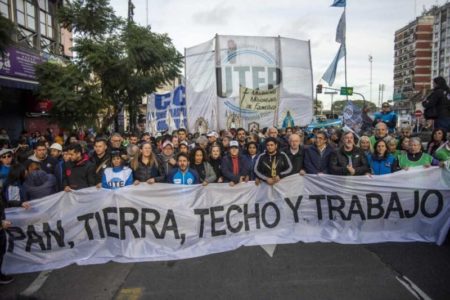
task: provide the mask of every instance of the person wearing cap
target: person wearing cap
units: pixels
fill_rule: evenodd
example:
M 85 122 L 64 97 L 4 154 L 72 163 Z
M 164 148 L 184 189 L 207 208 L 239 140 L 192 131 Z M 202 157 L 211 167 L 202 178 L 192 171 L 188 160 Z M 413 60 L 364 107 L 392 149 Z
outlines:
M 101 187 L 106 189 L 110 189 L 114 190 L 126 186 L 132 185 L 134 181 L 133 178 L 133 170 L 123 164 L 125 164 L 120 151 L 115 150 L 111 152 L 111 163 L 112 167 L 106 168 L 103 173 Z M 97 183 L 97 189 L 99 186 Z
M 237 140 L 230 141 L 230 146 L 229 153 L 222 158 L 221 169 L 223 177 L 224 182 L 228 182 L 232 186 L 239 183 L 248 181 L 250 177 L 250 163 L 247 157 L 241 153 L 240 149 L 240 145 Z
M 63 150 L 61 145 L 57 143 L 53 143 L 50 147 L 49 149 L 50 151 L 50 156 L 59 161 L 61 160 L 62 150 Z
M 160 154 L 158 155 L 159 159 L 161 162 L 164 169 L 164 172 L 166 176 L 170 173 L 173 168 L 177 165 L 177 161 L 175 159 L 173 144 L 168 140 L 166 140 L 162 145 L 162 150 Z
M 211 149 L 212 145 L 219 143 L 218 139 L 219 135 L 216 131 L 211 131 L 207 133 L 208 145 L 206 149 L 206 152 L 209 153 L 211 152 Z
M 281 180 L 281 178 L 288 176 L 292 170 L 292 165 L 287 155 L 283 152 L 278 150 L 278 140 L 274 137 L 268 137 L 265 141 L 266 151 L 257 158 L 254 169 L 255 175 L 260 179 L 271 185 L 275 184 Z
M 1 162 L 0 169 L 0 189 L 3 184 L 3 183 L 7 178 L 14 158 L 13 155 L 13 150 L 11 149 L 1 149 L 0 152 L 0 164 Z
M 78 144 L 70 144 L 67 149 L 70 156 L 70 161 L 66 165 L 63 181 L 64 191 L 68 192 L 89 187 L 96 185 L 95 167 L 93 163 L 89 161 L 88 157 L 83 157 L 82 147 Z
M 179 153 L 184 153 L 189 155 L 189 144 L 185 141 L 183 141 L 179 143 Z
M 389 133 L 393 133 L 397 125 L 397 116 L 395 112 L 391 111 L 391 109 L 389 103 L 385 102 L 382 105 L 382 110 L 379 112 L 375 113 L 374 117 L 373 126 L 375 126 L 380 122 L 382 122 L 386 124 L 389 130 Z
M 354 136 L 352 132 L 345 132 L 342 137 L 342 146 L 330 155 L 330 173 L 334 175 L 343 175 L 347 176 L 362 175 L 370 174 L 371 173 L 369 164 L 366 156 L 363 150 L 356 146 L 355 143 Z
M 334 152 L 334 147 L 329 144 L 328 143 L 327 135 L 324 131 L 320 131 L 316 133 L 314 144 L 304 148 L 304 154 L 303 167 L 301 171 L 300 170 L 300 175 L 309 174 L 329 174 L 329 162 L 331 154 Z
M 139 155 L 133 158 L 130 164 L 133 171 L 135 181 L 134 184 L 136 185 L 141 182 L 145 182 L 151 184 L 158 182 L 165 182 L 165 173 L 164 168 L 162 163 L 152 149 L 152 145 L 146 142 L 141 144 L 140 149 Z
M 172 169 L 167 177 L 167 183 L 186 185 L 200 184 L 199 176 L 197 172 L 189 167 L 189 156 L 183 153 L 179 153 L 177 157 L 177 167 Z
M 216 174 L 214 170 L 207 160 L 207 156 L 205 151 L 202 148 L 198 147 L 191 152 L 191 156 L 190 161 L 191 161 L 190 168 L 196 171 L 199 177 L 200 183 L 205 186 L 209 183 L 215 182 L 217 178 Z
M 30 160 L 38 162 L 41 164 L 41 170 L 45 171 L 46 173 L 53 174 L 55 173 L 55 169 L 57 165 L 57 160 L 52 157 L 48 155 L 46 142 L 42 141 L 38 141 L 34 146 L 34 154 L 27 158 Z

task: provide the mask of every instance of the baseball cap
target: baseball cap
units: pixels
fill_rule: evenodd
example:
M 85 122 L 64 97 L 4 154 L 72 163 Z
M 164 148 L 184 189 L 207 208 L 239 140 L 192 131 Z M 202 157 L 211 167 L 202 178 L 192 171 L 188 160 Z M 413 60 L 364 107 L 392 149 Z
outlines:
M 13 149 L 1 149 L 0 152 L 0 156 L 2 156 L 7 153 L 13 153 Z
M 189 144 L 185 141 L 183 141 L 179 143 L 179 146 L 184 145 L 188 147 L 189 147 Z
M 217 138 L 218 137 L 218 133 L 215 131 L 211 131 L 207 133 L 207 137 L 216 137 Z
M 237 141 L 233 140 L 234 141 L 230 141 L 230 146 L 229 144 L 230 148 L 233 147 L 239 147 L 239 143 Z
M 63 150 L 61 145 L 57 143 L 53 143 L 50 147 L 50 149 L 54 149 L 60 151 L 62 151 Z
M 162 148 L 164 148 L 169 145 L 173 148 L 173 144 L 168 140 L 167 140 L 163 143 Z

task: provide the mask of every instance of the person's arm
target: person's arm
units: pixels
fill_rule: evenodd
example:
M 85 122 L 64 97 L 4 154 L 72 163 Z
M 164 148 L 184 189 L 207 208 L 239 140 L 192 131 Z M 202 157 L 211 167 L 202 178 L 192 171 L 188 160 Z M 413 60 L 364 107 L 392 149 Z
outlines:
M 97 184 L 95 169 L 95 165 L 91 163 L 88 163 L 87 172 L 86 177 L 87 175 L 87 182 L 89 187 L 94 186 Z
M 155 166 L 159 175 L 160 176 L 155 177 L 155 182 L 165 182 L 166 177 L 164 168 L 162 162 L 158 161 L 157 167 Z
M 330 173 L 334 175 L 347 175 L 348 173 L 346 166 L 342 167 L 339 164 L 338 153 L 336 152 L 334 152 L 330 154 L 330 158 L 329 165 Z
M 355 170 L 355 175 L 363 175 L 367 174 L 371 172 L 370 169 L 368 161 L 365 154 L 364 155 L 363 151 L 360 151 L 360 166 L 356 167 Z
M 282 178 L 288 176 L 292 171 L 292 164 L 289 158 L 285 152 L 280 152 L 281 156 L 283 160 L 283 165 L 288 167 L 285 170 L 281 171 L 279 177 Z
M 257 159 L 255 163 L 254 170 L 255 175 L 260 179 L 264 181 L 267 181 L 269 178 L 262 173 L 262 164 L 261 159 L 264 155 L 265 154 L 261 154 Z
M 209 183 L 216 182 L 214 181 L 218 178 L 217 177 L 211 165 L 207 162 L 204 163 L 205 171 L 205 181 L 207 181 Z

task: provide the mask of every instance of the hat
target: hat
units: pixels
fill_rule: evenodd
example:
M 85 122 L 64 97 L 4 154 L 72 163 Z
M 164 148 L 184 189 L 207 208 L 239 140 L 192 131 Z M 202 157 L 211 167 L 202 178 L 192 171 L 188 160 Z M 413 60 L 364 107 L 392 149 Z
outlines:
M 173 148 L 173 144 L 168 140 L 167 140 L 163 143 L 162 148 L 164 148 L 169 145 Z
M 2 156 L 7 153 L 12 153 L 14 152 L 13 149 L 1 149 L 0 152 L 0 156 Z
M 50 149 L 54 149 L 60 151 L 62 151 L 63 150 L 61 145 L 57 143 L 53 143 L 50 147 Z
M 189 147 L 189 144 L 185 141 L 183 141 L 179 143 L 179 146 L 184 145 L 187 147 Z
M 111 154 L 111 158 L 116 157 L 121 157 L 121 154 L 119 150 L 113 150 L 112 152 L 111 150 L 110 156 Z
M 230 142 L 229 146 L 230 148 L 233 147 L 239 147 L 239 143 L 237 141 L 233 140 L 231 141 Z
M 219 135 L 218 134 L 216 131 L 211 131 L 207 133 L 207 137 L 214 137 L 218 138 Z

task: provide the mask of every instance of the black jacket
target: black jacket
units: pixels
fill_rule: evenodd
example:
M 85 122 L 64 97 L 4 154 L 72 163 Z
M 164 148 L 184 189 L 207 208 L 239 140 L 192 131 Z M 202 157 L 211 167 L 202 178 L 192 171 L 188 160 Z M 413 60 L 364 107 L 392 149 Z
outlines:
M 296 154 L 292 154 L 289 147 L 288 150 L 287 148 L 286 154 L 290 160 L 290 161 L 292 165 L 292 170 L 290 174 L 298 174 L 303 168 L 303 160 L 304 158 L 303 147 L 300 146 L 300 147 L 297 153 Z
M 63 186 L 68 186 L 72 189 L 76 190 L 96 185 L 95 167 L 93 163 L 86 158 L 74 163 L 75 162 L 69 162 L 66 166 L 63 182 Z
M 346 169 L 350 162 L 349 158 L 351 157 L 351 163 L 355 171 L 355 175 L 363 175 L 370 172 L 370 168 L 364 151 L 354 145 L 352 152 L 346 153 L 344 150 L 344 146 L 340 148 L 330 156 L 330 173 L 336 175 L 350 175 L 349 171 Z
M 145 182 L 151 178 L 155 178 L 155 182 L 165 182 L 165 171 L 162 163 L 159 161 L 155 164 L 151 165 L 147 165 L 145 164 L 140 160 L 136 169 L 133 173 L 134 179 L 137 180 L 141 182 Z
M 107 167 L 111 167 L 111 158 L 108 152 L 101 158 L 99 158 L 95 152 L 91 156 L 90 160 L 94 165 L 95 170 L 96 182 L 97 183 L 101 183 L 104 171 Z
M 444 117 L 449 117 L 450 115 L 450 100 L 447 99 L 447 96 L 448 92 L 440 88 L 434 88 L 431 93 L 426 98 L 422 103 L 422 106 L 426 109 L 428 109 L 432 107 L 436 107 L 437 108 L 437 112 L 438 114 L 437 119 Z
M 287 155 L 283 152 L 277 151 L 275 155 L 272 156 L 265 152 L 258 157 L 255 166 L 254 170 L 257 177 L 265 181 L 270 178 L 272 178 L 272 163 L 275 162 L 276 164 L 276 176 L 279 176 L 281 178 L 285 177 L 291 174 L 292 169 L 292 165 Z

